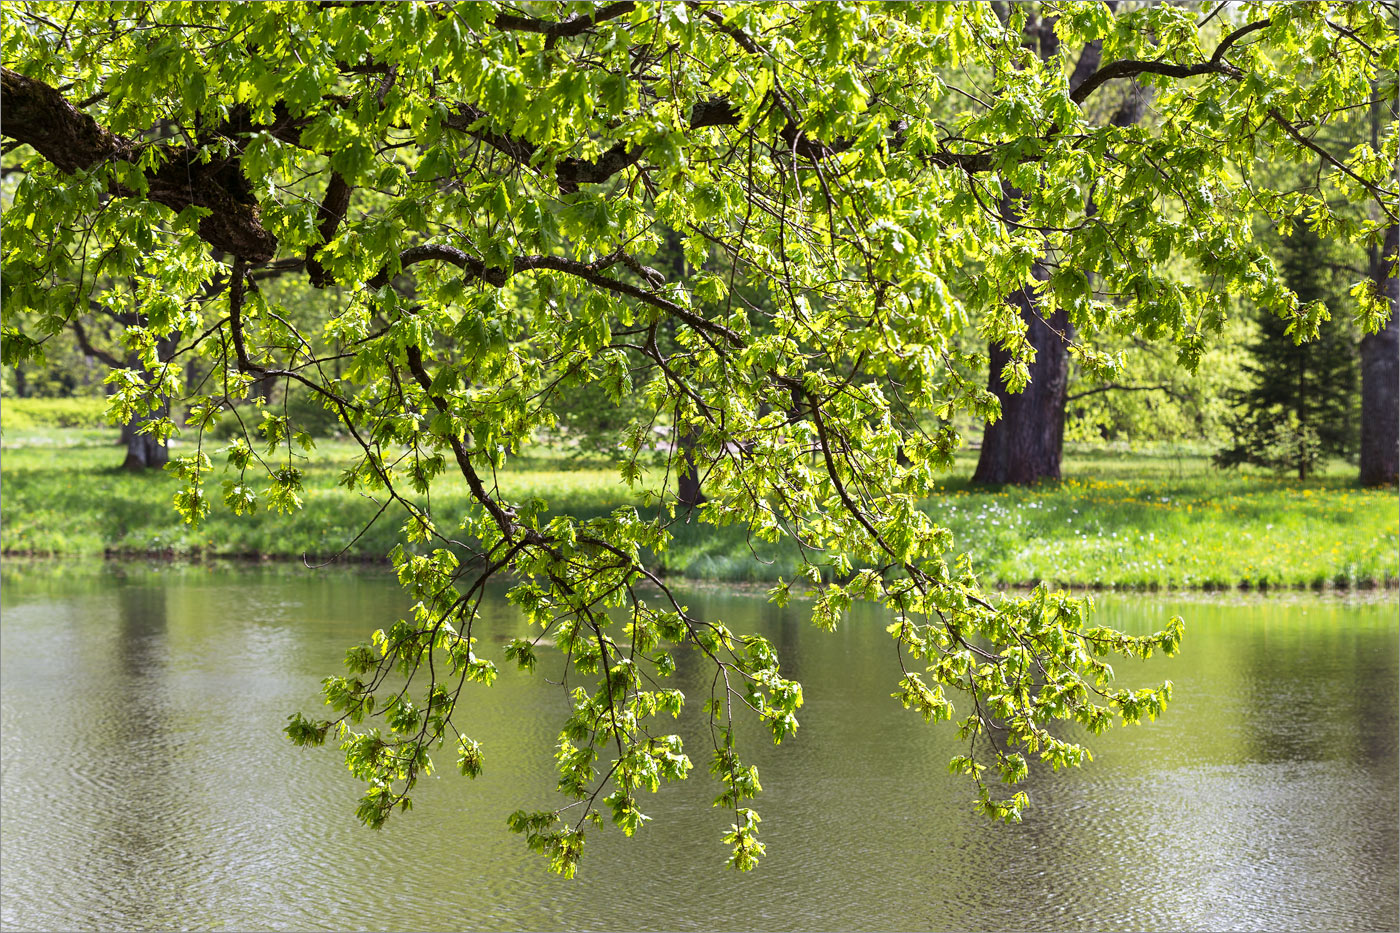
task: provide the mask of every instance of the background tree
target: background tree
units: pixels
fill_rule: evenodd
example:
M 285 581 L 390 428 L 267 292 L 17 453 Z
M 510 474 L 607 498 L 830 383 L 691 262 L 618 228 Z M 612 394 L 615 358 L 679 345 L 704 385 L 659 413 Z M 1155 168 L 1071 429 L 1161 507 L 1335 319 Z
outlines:
M 985 423 L 974 482 L 986 484 L 1029 484 L 1044 479 L 1059 479 L 1064 440 L 1065 410 L 1070 374 L 1069 346 L 1075 339 L 1074 326 L 1066 309 L 1046 313 L 1036 294 L 1040 284 L 1051 278 L 1047 259 L 1039 259 L 1032 269 L 1031 281 L 1006 298 L 1019 312 L 1029 353 L 1030 371 L 1022 385 L 1015 371 L 1016 347 L 993 341 L 988 348 L 989 366 L 988 387 L 998 401 L 997 415 Z M 1047 63 L 1059 62 L 1062 50 L 1053 9 L 1038 9 L 1024 18 L 1025 46 Z M 1095 38 L 1080 48 L 1069 82 L 1071 95 L 1100 68 L 1103 40 Z M 1127 99 L 1110 120 L 1112 125 L 1123 127 L 1137 123 L 1141 109 L 1141 90 L 1130 82 Z M 1010 185 L 1003 190 L 1001 204 L 1008 224 L 1022 222 L 1018 205 L 1026 195 Z M 1008 23 L 1011 19 L 1011 6 L 1000 3 L 998 13 Z
M 1301 481 L 1314 469 L 1319 459 L 1327 456 L 1354 457 L 1358 441 L 1358 373 L 1355 338 L 1345 320 L 1332 321 L 1321 329 L 1316 340 L 1297 341 L 1287 324 L 1267 312 L 1256 312 L 1256 335 L 1247 347 L 1251 359 L 1243 368 L 1248 384 L 1227 391 L 1227 398 L 1237 408 L 1227 427 L 1233 442 L 1216 455 L 1217 464 L 1228 467 L 1246 463 L 1295 472 Z M 1283 275 L 1301 301 L 1339 308 L 1345 305 L 1345 287 L 1336 279 L 1335 264 L 1326 245 L 1315 232 L 1300 230 L 1283 239 L 1276 253 Z
M 158 397 L 149 409 L 132 409 L 122 425 L 119 443 L 126 448 L 126 455 L 121 468 L 132 471 L 164 467 L 169 460 L 168 433 L 159 430 L 160 422 L 169 420 L 171 405 L 169 396 Z M 102 347 L 89 336 L 95 322 L 90 319 L 85 324 L 82 316 L 75 315 L 70 324 L 75 338 L 85 357 L 100 362 L 109 368 L 108 377 L 121 377 L 130 372 L 143 381 L 149 381 L 151 375 L 140 355 Z M 157 365 L 171 366 L 179 344 L 179 333 L 175 332 L 158 338 L 155 345 L 155 358 Z M 120 330 L 144 326 L 144 322 L 138 312 L 116 312 L 99 307 L 99 312 L 110 317 Z
M 1139 339 L 1107 336 L 1099 341 L 1100 347 L 1122 360 L 1111 380 L 1096 379 L 1073 366 L 1066 403 L 1066 439 L 1088 444 L 1123 443 L 1133 446 L 1145 443 L 1195 446 L 1206 445 L 1215 450 L 1227 436 L 1226 423 L 1230 410 L 1224 399 L 1227 391 L 1242 384 L 1244 348 L 1251 333 L 1249 320 L 1237 317 L 1230 320 L 1221 334 L 1205 351 L 1195 373 L 1180 367 L 1174 349 Z
M 1400 282 L 1397 278 L 1397 250 L 1400 245 L 1400 229 L 1393 223 L 1387 227 L 1381 246 L 1371 248 L 1369 281 L 1362 284 L 1361 294 L 1367 297 L 1374 296 L 1380 307 L 1377 313 L 1386 315 L 1384 326 L 1376 332 L 1364 334 L 1360 341 L 1361 398 L 1360 483 L 1367 486 L 1395 484 L 1400 473 L 1400 417 L 1400 327 L 1400 301 L 1397 297 Z
M 695 651 L 714 668 L 709 757 L 735 868 L 758 860 L 757 771 L 742 759 L 733 717 L 751 714 L 779 741 L 794 731 L 803 696 L 766 640 L 693 615 L 643 555 L 664 554 L 674 521 L 735 522 L 801 553 L 804 580 L 775 587 L 774 601 L 811 587 L 814 623 L 831 629 L 854 598 L 888 608 L 901 702 L 931 720 L 956 718 L 968 751 L 950 763 L 973 782 L 979 812 L 1014 821 L 1027 800 L 1014 786 L 1037 759 L 1054 767 L 1082 763 L 1087 750 L 1050 729 L 1068 719 L 1092 732 L 1159 713 L 1171 687 L 1117 688 L 1101 655 L 1175 650 L 1182 626 L 1134 637 L 1090 623 L 1085 602 L 1045 591 L 988 598 L 947 532 L 917 506 L 958 439 L 905 430 L 904 411 L 932 411 L 940 423 L 996 410 L 996 396 L 966 379 L 955 336 L 972 321 L 1011 355 L 999 372 L 1012 393 L 1027 383 L 1035 350 L 1012 296 L 1034 287 L 1039 317 L 1072 323 L 1080 365 L 1109 377 L 1114 363 L 1081 336 L 1109 330 L 1172 343 L 1188 368 L 1225 324 L 1227 292 L 1250 297 L 1312 336 L 1319 316 L 1291 292 L 1249 233 L 1256 213 L 1331 218 L 1327 200 L 1239 182 L 1261 158 L 1313 159 L 1306 130 L 1324 115 L 1395 87 L 1394 15 L 1382 4 L 1105 7 L 1101 4 L 1044 4 L 1059 50 L 1101 43 L 1100 63 L 1071 91 L 1064 51 L 1041 57 L 1021 45 L 1030 8 L 1011 6 L 1005 24 L 982 4 L 601 4 L 13 4 L 4 21 L 3 130 L 27 171 L 4 218 L 4 351 L 9 362 L 30 357 L 90 299 L 81 283 L 133 280 L 154 296 L 125 341 L 143 359 L 113 397 L 120 414 L 184 393 L 180 372 L 160 364 L 156 335 L 177 331 L 211 364 L 218 386 L 193 397 L 175 507 L 196 522 L 213 506 L 204 436 L 226 404 L 266 377 L 299 383 L 333 409 L 362 453 L 343 479 L 403 515 L 405 545 L 391 555 L 414 608 L 348 652 L 345 673 L 323 683 L 329 715 L 292 718 L 287 733 L 302 745 L 336 741 L 365 789 L 357 814 L 374 827 L 408 804 L 437 747 L 451 740 L 464 775 L 479 773 L 486 753 L 467 732 L 470 690 L 496 676 L 471 634 L 485 586 L 500 579 L 532 628 L 501 659 L 563 677 L 569 710 L 554 750 L 564 804 L 513 814 L 509 823 L 566 875 L 577 865 L 589 823 L 611 821 L 629 835 L 645 823 L 640 794 L 687 775 L 693 762 L 663 718 L 689 700 L 665 685 L 677 651 Z M 648 505 L 586 520 L 503 495 L 493 475 L 554 421 L 555 399 L 581 378 L 634 394 L 680 439 L 658 470 L 639 459 L 655 425 L 637 423 L 617 467 Z M 222 502 L 233 511 L 297 508 L 301 489 L 296 425 L 270 410 L 226 447 Z M 1336 221 L 1342 234 L 1363 238 L 1396 217 L 1393 130 L 1327 165 L 1326 185 L 1379 206 L 1374 222 Z M 291 263 L 340 299 L 321 329 L 299 326 L 259 276 Z M 1095 95 L 1135 80 L 1154 87 L 1154 126 L 1114 126 Z M 451 469 L 474 501 L 465 515 L 433 511 L 432 480 Z M 676 483 L 688 453 L 707 500 L 685 509 Z M 677 273 L 656 261 L 674 232 L 687 261 Z M 193 298 L 222 277 L 228 285 L 208 308 Z M 1189 277 L 1155 263 L 1178 254 Z
M 1043 314 L 1038 304 L 1038 287 L 1032 284 L 1007 297 L 1008 302 L 1019 309 L 1025 325 L 1031 371 L 1024 387 L 1016 388 L 1018 376 L 1012 376 L 1010 348 L 991 343 L 989 389 L 998 397 L 998 415 L 986 422 L 974 482 L 1027 484 L 1060 477 L 1067 403 L 1087 397 L 1083 393 L 1124 392 L 1129 380 L 1115 378 L 1070 396 L 1069 385 L 1075 367 L 1070 356 L 1076 337 L 1076 325 L 1069 317 Z M 1340 163 L 1334 154 L 1348 151 L 1356 140 L 1330 131 L 1334 124 L 1354 124 L 1354 107 L 1329 111 L 1304 131 L 1293 127 L 1292 142 L 1324 156 L 1334 166 Z M 1057 4 L 1029 5 L 1024 20 L 1024 45 L 1048 60 L 1062 53 L 1055 27 Z M 1150 115 L 1151 88 L 1133 84 L 1113 111 L 1112 124 L 1129 127 Z M 1090 41 L 1078 53 L 1077 63 L 1068 78 L 1072 97 L 1081 83 L 1097 69 L 1101 54 L 1101 45 Z M 1125 391 L 1169 392 L 1175 382 L 1179 401 L 1195 394 L 1181 391 L 1181 379 L 1156 380 L 1151 388 L 1140 386 Z M 1002 208 L 1014 212 L 1019 192 L 1011 190 Z M 1050 275 L 1043 265 L 1034 270 L 1033 279 L 1044 282 Z M 1156 398 L 1151 396 L 1138 400 L 1137 409 L 1155 406 Z M 1009 19 L 1009 6 L 994 4 L 1005 22 Z M 1193 404 L 1199 422 L 1209 406 Z M 1217 8 L 1200 21 L 1199 29 L 1219 14 Z M 1312 196 L 1327 197 L 1319 186 L 1312 186 Z M 1372 148 L 1379 148 L 1379 133 L 1372 133 Z M 1393 125 L 1396 114 L 1392 103 L 1387 115 Z M 1377 402 L 1375 409 L 1396 407 Z M 1373 383 L 1378 387 L 1387 383 L 1380 377 Z M 1380 127 L 1381 119 L 1372 119 L 1372 126 Z M 1102 404 L 1092 406 L 1101 414 Z M 1384 441 L 1376 447 L 1388 449 Z M 1389 424 L 1384 417 L 1377 424 Z
M 1400 228 L 1393 220 L 1385 229 L 1383 237 L 1374 237 L 1368 251 L 1367 282 L 1358 283 L 1356 294 L 1366 310 L 1385 319 L 1381 328 L 1366 328 L 1360 343 L 1361 375 L 1361 427 L 1359 480 L 1363 486 L 1395 484 L 1400 476 L 1400 363 L 1400 282 L 1397 278 L 1397 254 L 1400 250 Z M 1378 149 L 1381 136 L 1400 116 L 1400 101 L 1383 86 L 1374 89 L 1369 115 L 1369 135 L 1372 148 Z

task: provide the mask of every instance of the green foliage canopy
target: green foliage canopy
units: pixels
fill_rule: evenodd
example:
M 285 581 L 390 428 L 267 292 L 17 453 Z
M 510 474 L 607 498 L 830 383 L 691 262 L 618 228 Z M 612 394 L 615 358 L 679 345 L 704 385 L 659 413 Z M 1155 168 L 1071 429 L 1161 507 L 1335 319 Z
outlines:
M 364 451 L 343 479 L 407 516 L 394 563 L 415 609 L 348 652 L 345 673 L 324 681 L 329 718 L 295 715 L 287 731 L 298 744 L 336 740 L 366 791 L 358 815 L 373 827 L 403 807 L 445 740 L 468 777 L 489 765 L 489 752 L 468 736 L 469 690 L 492 683 L 498 661 L 569 672 L 569 709 L 555 753 L 564 805 L 514 814 L 509 822 L 563 874 L 575 871 L 589 822 L 639 829 L 642 793 L 687 776 L 692 759 L 663 724 L 690 700 L 665 684 L 677 650 L 698 650 L 715 668 L 709 769 L 734 820 L 724 839 L 741 870 L 758 860 L 757 774 L 734 741 L 734 716 L 757 716 L 778 742 L 796 730 L 802 694 L 767 641 L 692 615 L 643 557 L 666 550 L 683 438 L 708 497 L 698 517 L 801 549 L 807 577 L 774 588 L 775 602 L 811 588 L 815 624 L 833 629 L 853 598 L 885 604 L 903 673 L 894 696 L 929 720 L 953 719 L 969 750 L 950 764 L 973 781 L 982 813 L 1017 820 L 1027 797 L 995 788 L 1025 779 L 1032 758 L 1056 767 L 1084 762 L 1088 750 L 1051 729 L 1064 719 L 1094 731 L 1159 713 L 1171 687 L 1117 688 L 1103 656 L 1175 650 L 1182 624 L 1139 638 L 1090 624 L 1086 602 L 1046 591 L 988 599 L 968 564 L 949 565 L 950 535 L 916 505 L 959 442 L 951 427 L 925 435 L 891 412 L 996 415 L 996 399 L 970 380 L 952 337 L 967 324 L 1016 351 L 1006 373 L 1013 387 L 1026 379 L 1024 324 L 1002 297 L 1033 283 L 1044 315 L 1065 307 L 1080 333 L 1112 331 L 1170 342 L 1189 368 L 1226 319 L 1231 295 L 1246 296 L 1311 335 L 1326 310 L 1299 302 L 1250 234 L 1254 216 L 1366 241 L 1395 213 L 1396 130 L 1323 163 L 1330 197 L 1378 204 L 1371 221 L 1336 214 L 1319 194 L 1276 190 L 1253 177 L 1261 159 L 1316 159 L 1310 134 L 1321 121 L 1396 89 L 1395 17 L 1380 3 L 1109 6 L 1102 4 L 619 3 L 13 3 L 5 5 L 3 99 L 10 163 L 22 173 L 3 221 L 6 361 L 29 359 L 90 300 L 141 316 L 124 338 L 147 366 L 113 374 L 115 414 L 157 410 L 159 396 L 194 395 L 175 506 L 196 522 L 215 504 L 203 428 L 270 375 L 315 391 Z M 634 455 L 667 430 L 674 455 L 659 471 L 624 453 L 619 469 L 648 505 L 585 521 L 498 495 L 492 479 L 579 385 L 644 404 L 629 434 Z M 268 410 L 254 432 L 217 452 L 231 464 L 222 504 L 236 512 L 299 507 L 297 425 Z M 509 576 L 511 598 L 534 628 L 496 660 L 477 653 L 472 628 L 486 581 Z M 344 296 L 320 333 L 296 325 L 259 283 L 272 273 L 294 273 Z M 210 381 L 190 388 L 154 348 L 168 333 L 215 365 Z M 465 516 L 431 509 L 432 479 L 450 469 L 465 477 L 476 503 Z M 1134 81 L 1155 89 L 1152 125 L 1114 126 L 1107 116 Z M 1031 10 L 1053 25 L 1058 51 L 1036 55 L 1021 40 Z M 1111 380 L 1117 360 L 1085 343 L 1073 347 L 1080 366 Z M 680 269 L 655 261 L 669 235 L 682 244 Z M 1359 317 L 1373 329 L 1386 309 L 1369 299 Z M 1039 256 L 1053 274 L 1031 282 Z

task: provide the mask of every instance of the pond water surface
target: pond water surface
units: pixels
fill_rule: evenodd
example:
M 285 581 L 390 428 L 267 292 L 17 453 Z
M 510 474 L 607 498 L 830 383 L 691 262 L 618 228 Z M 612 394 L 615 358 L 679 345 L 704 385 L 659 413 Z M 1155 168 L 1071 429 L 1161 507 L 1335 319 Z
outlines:
M 1165 595 L 1100 597 L 1098 613 L 1106 623 L 1141 632 L 1183 614 L 1188 635 L 1178 658 L 1116 664 L 1122 681 L 1136 686 L 1172 677 L 1177 699 L 1156 724 L 1112 731 L 1094 742 L 1095 761 L 1073 772 L 1032 774 L 1030 811 L 1020 826 L 994 825 L 970 813 L 971 787 L 945 770 L 957 747 L 948 724 L 930 727 L 891 699 L 898 665 L 878 611 L 855 611 L 834 635 L 811 628 L 800 603 L 779 611 L 759 595 L 700 588 L 687 594 L 692 609 L 770 638 L 807 693 L 798 735 L 775 749 L 751 733 L 750 756 L 761 766 L 764 861 L 746 876 L 726 870 L 720 837 L 733 816 L 713 809 L 698 708 L 709 687 L 703 667 L 682 657 L 675 684 L 694 699 L 677 725 L 698 765 L 691 779 L 641 803 L 653 820 L 631 841 L 612 829 L 592 831 L 577 880 L 558 879 L 504 827 L 509 811 L 555 806 L 552 752 L 565 704 L 557 688 L 503 667 L 495 687 L 473 690 L 471 734 L 485 744 L 486 772 L 473 783 L 457 776 L 444 749 L 445 775 L 423 781 L 414 810 L 373 833 L 353 819 L 358 788 L 333 749 L 297 750 L 279 732 L 292 710 L 316 711 L 319 678 L 338 670 L 345 648 L 402 613 L 405 600 L 387 573 L 122 565 L 64 573 L 10 561 L 0 594 L 0 918 L 6 929 L 1132 929 L 1393 929 L 1400 925 L 1397 744 L 1400 627 L 1394 593 L 1363 599 L 1293 596 L 1215 602 Z M 513 610 L 497 598 L 488 611 L 482 653 L 523 629 Z

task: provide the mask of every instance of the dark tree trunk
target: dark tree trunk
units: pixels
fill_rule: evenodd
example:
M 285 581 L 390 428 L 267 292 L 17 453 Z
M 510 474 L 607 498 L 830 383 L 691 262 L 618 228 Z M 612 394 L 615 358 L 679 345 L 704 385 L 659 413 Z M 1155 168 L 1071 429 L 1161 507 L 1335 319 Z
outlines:
M 271 408 L 273 404 L 273 397 L 277 384 L 277 376 L 270 374 L 261 374 L 252 382 L 249 392 L 249 398 L 263 398 L 265 407 Z
M 688 507 L 694 507 L 704 502 L 706 498 L 701 488 L 701 482 L 694 456 L 694 449 L 698 439 L 697 432 L 691 430 L 682 435 L 679 442 L 680 462 L 676 464 L 680 471 L 677 480 L 677 496 L 680 503 Z
M 1364 336 L 1360 342 L 1361 372 L 1361 412 L 1360 483 L 1367 486 L 1395 484 L 1400 470 L 1400 328 L 1397 318 L 1400 314 L 1400 281 L 1395 277 L 1396 267 L 1394 259 L 1400 226 L 1392 224 L 1387 230 L 1382 251 L 1373 255 L 1371 273 L 1377 288 L 1390 304 L 1390 316 L 1384 328 L 1377 333 Z
M 983 484 L 1031 484 L 1040 480 L 1060 478 L 1069 365 L 1067 348 L 1072 328 L 1064 311 L 1057 312 L 1045 322 L 1035 311 L 1035 295 L 1029 287 L 1010 296 L 1028 325 L 1027 338 L 1035 349 L 1035 360 L 1030 365 L 1030 381 L 1021 393 L 1010 393 L 1002 377 L 1002 368 L 1010 361 L 1012 353 L 996 345 L 991 346 L 989 387 L 1001 402 L 1001 418 L 987 425 L 973 482 Z M 1040 282 L 1049 276 L 1038 263 L 1033 272 Z
M 147 415 L 134 416 L 122 427 L 121 440 L 127 451 L 123 466 L 126 470 L 136 472 L 164 467 L 169 460 L 167 443 L 150 433 L 139 433 L 139 428 L 148 421 L 168 417 L 172 408 L 169 397 L 162 397 L 160 405 Z M 160 338 L 157 348 L 161 360 L 170 360 L 179 344 L 179 332 Z M 140 369 L 145 378 L 150 379 L 150 373 L 142 367 L 138 358 L 132 357 L 126 362 L 129 368 Z
M 1025 288 L 1007 298 L 1020 309 L 1021 319 L 1027 323 L 1027 338 L 1035 349 L 1035 360 L 1030 366 L 1030 382 L 1019 395 L 1008 392 L 1001 371 L 1011 358 L 1010 352 L 994 344 L 989 347 L 990 369 L 988 386 L 1001 402 L 1001 417 L 986 425 L 974 483 L 1028 485 L 1044 479 L 1060 479 L 1069 370 L 1068 347 L 1074 329 L 1063 309 L 1044 320 L 1037 310 L 1033 290 Z M 1096 40 L 1085 45 L 1069 81 L 1072 90 L 1100 67 L 1103 42 Z M 1128 126 L 1140 119 L 1146 96 L 1134 81 L 1127 97 L 1109 120 L 1115 126 Z M 1038 19 L 1030 30 L 1043 59 L 1058 53 L 1059 44 L 1053 30 L 1054 18 Z M 1014 203 L 1021 192 L 1007 189 L 1002 208 L 1008 218 L 1014 217 Z M 1036 281 L 1045 281 L 1050 275 L 1039 261 L 1032 270 Z M 1090 215 L 1096 211 L 1091 198 L 1086 210 Z
M 168 401 L 160 410 L 147 417 L 136 417 L 123 426 L 122 433 L 127 452 L 122 467 L 129 471 L 138 472 L 148 469 L 161 468 L 170 460 L 166 443 L 149 433 L 138 433 L 137 429 L 145 422 L 156 417 L 162 417 L 168 414 L 169 406 Z

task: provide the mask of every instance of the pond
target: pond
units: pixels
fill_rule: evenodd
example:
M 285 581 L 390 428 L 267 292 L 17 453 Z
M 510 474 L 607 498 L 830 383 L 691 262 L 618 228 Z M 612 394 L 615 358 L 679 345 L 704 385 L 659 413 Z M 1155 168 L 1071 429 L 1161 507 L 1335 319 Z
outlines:
M 714 809 L 699 728 L 704 669 L 683 661 L 675 683 L 694 699 L 676 730 L 693 737 L 694 775 L 641 804 L 654 820 L 629 841 L 612 829 L 592 831 L 577 880 L 558 879 L 504 827 L 509 811 L 554 806 L 552 749 L 564 709 L 559 690 L 505 667 L 495 686 L 472 691 L 472 734 L 486 749 L 486 773 L 471 783 L 451 770 L 424 781 L 414 809 L 375 833 L 353 819 L 358 788 L 333 749 L 294 749 L 279 732 L 292 710 L 317 710 L 319 678 L 338 669 L 345 648 L 402 613 L 405 600 L 386 572 L 118 565 L 62 571 L 10 561 L 0 595 L 0 919 L 6 929 L 122 928 L 303 929 L 1395 929 L 1400 922 L 1397 786 L 1398 629 L 1395 593 L 1349 598 L 1304 595 L 1212 601 L 1190 596 L 1101 596 L 1097 612 L 1107 623 L 1142 632 L 1183 614 L 1188 634 L 1178 659 L 1117 664 L 1121 680 L 1134 686 L 1171 676 L 1177 699 L 1158 723 L 1111 732 L 1094 742 L 1095 761 L 1073 772 L 1033 773 L 1026 821 L 1005 827 L 970 813 L 971 787 L 945 769 L 956 744 L 948 723 L 930 727 L 891 699 L 897 662 L 878 611 L 855 612 L 834 635 L 807 625 L 801 603 L 779 611 L 757 594 L 699 587 L 686 594 L 692 609 L 768 636 L 807 692 L 798 735 L 775 750 L 753 734 L 749 750 L 761 769 L 764 861 L 746 876 L 726 869 L 720 836 L 733 816 Z M 514 612 L 498 598 L 490 606 L 483 645 L 520 632 Z

